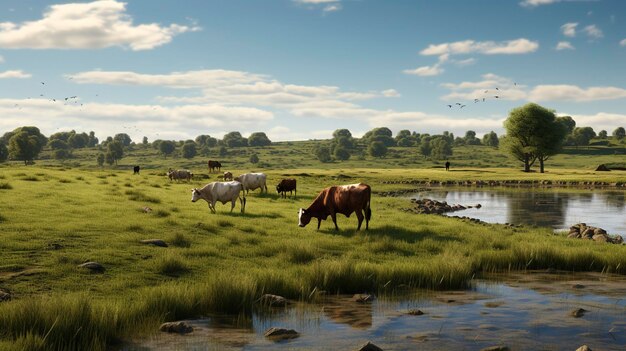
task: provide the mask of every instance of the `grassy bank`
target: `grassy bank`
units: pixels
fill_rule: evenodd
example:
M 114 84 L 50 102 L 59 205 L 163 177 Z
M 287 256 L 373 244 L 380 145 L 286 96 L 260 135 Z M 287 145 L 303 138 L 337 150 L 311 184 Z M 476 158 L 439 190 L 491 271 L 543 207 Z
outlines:
M 478 179 L 529 179 L 626 181 L 624 172 L 597 173 L 587 170 L 557 170 L 544 174 L 525 174 L 516 170 L 469 168 L 446 172 L 441 169 L 395 169 L 350 167 L 281 169 L 268 171 L 270 195 L 250 194 L 245 216 L 218 203 L 216 215 L 210 214 L 205 202 L 190 203 L 190 190 L 217 178 L 207 174 L 199 157 L 186 166 L 210 178 L 187 183 L 172 183 L 163 175 L 161 159 L 135 177 L 126 169 L 105 169 L 11 165 L 0 169 L 0 227 L 2 231 L 0 271 L 0 288 L 11 291 L 13 301 L 0 303 L 0 349 L 57 350 L 103 349 L 129 336 L 155 330 L 160 322 L 197 316 L 211 312 L 249 313 L 260 295 L 267 292 L 295 299 L 308 299 L 323 291 L 330 293 L 386 292 L 404 286 L 438 289 L 463 288 L 473 276 L 483 272 L 548 268 L 571 271 L 596 271 L 626 274 L 626 247 L 566 239 L 543 228 L 511 228 L 498 225 L 477 224 L 439 216 L 413 215 L 400 211 L 407 200 L 373 195 L 371 231 L 355 232 L 356 218 L 338 217 L 340 232 L 333 231 L 331 222 L 324 222 L 321 229 L 297 227 L 297 208 L 306 207 L 322 187 L 365 181 L 376 191 L 398 189 L 398 185 L 382 184 L 389 179 L 426 179 L 449 180 Z M 298 178 L 298 198 L 281 199 L 270 190 L 286 174 Z M 87 261 L 97 261 L 107 269 L 103 274 L 93 274 L 76 266 Z M 139 240 L 156 238 L 169 242 L 166 248 L 142 244 Z M 249 165 L 227 169 L 236 173 L 249 170 Z

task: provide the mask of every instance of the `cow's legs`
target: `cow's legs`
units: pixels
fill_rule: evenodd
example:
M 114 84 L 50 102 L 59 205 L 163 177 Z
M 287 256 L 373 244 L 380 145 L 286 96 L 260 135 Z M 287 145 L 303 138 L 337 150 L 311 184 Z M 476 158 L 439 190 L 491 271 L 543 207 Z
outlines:
M 231 208 L 230 212 L 232 213 L 233 210 L 236 204 L 236 202 L 237 198 L 233 198 L 231 201 Z
M 243 200 L 240 196 L 239 200 L 240 198 L 241 208 L 241 213 L 245 213 L 245 211 L 246 199 L 244 195 Z
M 362 223 L 362 222 L 364 218 L 362 211 L 360 209 L 356 211 L 356 214 L 358 221 L 357 231 L 360 230 Z
M 320 228 L 321 223 L 322 219 L 320 218 L 318 218 L 318 221 L 317 230 L 321 229 Z
M 331 213 L 331 217 L 335 226 L 335 228 L 338 232 L 339 230 L 337 223 L 336 213 Z

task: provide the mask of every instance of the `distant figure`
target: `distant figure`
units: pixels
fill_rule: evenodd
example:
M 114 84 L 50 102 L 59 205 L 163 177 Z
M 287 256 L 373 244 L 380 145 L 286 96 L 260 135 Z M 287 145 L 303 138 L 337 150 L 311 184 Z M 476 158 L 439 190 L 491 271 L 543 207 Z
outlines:
M 449 171 L 450 166 L 450 162 L 448 161 L 446 161 L 445 166 L 445 170 L 448 171 Z
M 297 183 L 296 179 L 282 179 L 278 185 L 276 187 L 277 192 L 282 196 L 280 197 L 285 197 L 286 199 L 286 192 L 289 191 L 291 196 L 295 190 L 296 197 L 297 195 Z
M 140 166 L 134 166 L 133 169 L 133 174 L 139 174 L 140 170 Z
M 210 173 L 214 171 L 220 171 L 220 170 L 222 166 L 220 162 L 219 161 L 209 160 L 208 163 L 209 173 Z
M 225 171 L 223 177 L 224 181 L 231 181 L 233 180 L 233 176 L 231 172 Z

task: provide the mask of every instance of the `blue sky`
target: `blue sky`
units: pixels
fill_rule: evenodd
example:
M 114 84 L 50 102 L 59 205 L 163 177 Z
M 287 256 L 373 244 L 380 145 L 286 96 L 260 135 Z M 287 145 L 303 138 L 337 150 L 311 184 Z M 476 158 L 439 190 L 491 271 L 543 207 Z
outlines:
M 189 139 L 203 133 L 218 137 L 235 129 L 245 135 L 264 130 L 272 140 L 298 140 L 329 137 L 336 128 L 349 128 L 357 137 L 372 128 L 382 126 L 428 133 L 476 131 L 480 135 L 491 130 L 502 133 L 502 123 L 511 109 L 531 101 L 556 110 L 558 115 L 572 115 L 579 125 L 611 131 L 626 124 L 626 0 L 475 0 L 471 1 L 363 0 L 185 0 L 82 1 L 72 2 L 23 0 L 2 2 L 0 13 L 0 133 L 24 125 L 37 125 L 46 135 L 60 130 L 95 131 L 99 138 L 125 132 L 138 142 L 144 135 L 151 139 Z

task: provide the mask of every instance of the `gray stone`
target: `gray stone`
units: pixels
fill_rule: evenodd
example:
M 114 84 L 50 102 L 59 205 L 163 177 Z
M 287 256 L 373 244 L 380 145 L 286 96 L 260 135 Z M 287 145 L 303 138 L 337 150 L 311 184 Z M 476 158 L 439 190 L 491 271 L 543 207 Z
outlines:
M 577 350 L 576 348 L 576 351 L 592 351 L 592 350 L 589 346 L 585 345 L 580 346 Z
M 282 307 L 286 306 L 288 300 L 283 297 L 278 295 L 268 294 L 264 294 L 258 301 L 262 304 L 274 307 Z
M 407 313 L 407 314 L 417 316 L 419 316 L 424 314 L 424 312 L 418 309 L 410 309 Z
M 583 316 L 584 316 L 585 313 L 589 311 L 586 310 L 581 308 L 577 308 L 579 309 L 574 310 L 570 313 L 572 317 L 579 318 Z
M 160 239 L 144 239 L 146 240 L 141 240 L 141 243 L 148 244 L 160 247 L 168 247 L 168 245 L 164 240 Z
M 507 346 L 499 345 L 497 346 L 493 346 L 481 349 L 480 351 L 510 351 L 510 348 Z
M 159 330 L 163 332 L 184 334 L 193 332 L 193 327 L 182 321 L 178 321 L 180 322 L 168 322 L 164 323 L 160 326 Z
M 92 261 L 81 264 L 77 266 L 80 268 L 84 268 L 88 269 L 92 272 L 97 273 L 104 273 L 105 269 L 104 266 L 97 262 Z
M 368 341 L 367 343 L 363 345 L 358 349 L 356 350 L 361 351 L 383 351 L 383 349 L 372 343 Z
M 361 303 L 365 303 L 372 302 L 374 299 L 375 301 L 375 296 L 367 294 L 355 294 L 352 298 L 353 301 Z
M 264 336 L 274 341 L 278 341 L 283 340 L 296 338 L 300 336 L 300 334 L 294 330 L 293 329 L 289 329 L 273 327 L 265 331 Z

